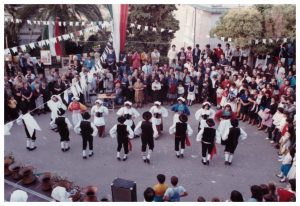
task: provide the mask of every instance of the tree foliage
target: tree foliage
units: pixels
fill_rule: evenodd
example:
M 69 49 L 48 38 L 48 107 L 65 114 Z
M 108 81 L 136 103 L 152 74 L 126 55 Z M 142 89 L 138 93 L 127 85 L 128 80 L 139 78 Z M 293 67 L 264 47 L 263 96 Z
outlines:
M 126 48 L 127 51 L 131 50 L 135 50 L 142 51 L 146 50 L 150 51 L 154 48 L 158 48 L 162 56 L 166 56 L 170 46 L 171 41 L 174 37 L 174 33 L 179 29 L 179 21 L 174 18 L 173 11 L 177 10 L 175 5 L 136 5 L 129 5 L 129 10 L 127 31 Z M 140 29 L 130 27 L 130 23 L 134 23 L 136 25 L 149 26 L 148 31 L 144 31 L 143 27 L 139 30 Z M 153 27 L 157 28 L 157 32 L 151 30 Z M 167 29 L 163 32 L 161 32 L 161 28 Z M 173 30 L 173 32 L 169 34 L 168 30 Z

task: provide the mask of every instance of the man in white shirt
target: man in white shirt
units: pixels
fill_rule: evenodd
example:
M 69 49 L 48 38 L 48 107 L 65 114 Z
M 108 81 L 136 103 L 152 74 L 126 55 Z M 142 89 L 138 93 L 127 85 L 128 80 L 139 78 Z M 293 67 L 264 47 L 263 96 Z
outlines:
M 152 72 L 152 67 L 153 66 L 149 65 L 148 61 L 145 61 L 145 65 L 142 67 L 142 71 L 146 74 L 144 75 L 150 76 Z
M 170 49 L 168 53 L 169 63 L 169 67 L 172 63 L 174 59 L 176 63 L 177 59 L 177 55 L 176 46 L 174 45 L 172 45 L 171 51 Z

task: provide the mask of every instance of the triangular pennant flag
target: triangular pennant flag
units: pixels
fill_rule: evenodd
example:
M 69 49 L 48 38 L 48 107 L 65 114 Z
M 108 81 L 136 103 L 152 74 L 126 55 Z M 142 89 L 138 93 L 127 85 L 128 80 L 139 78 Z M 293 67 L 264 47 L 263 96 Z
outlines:
M 58 22 L 59 26 L 62 26 L 62 22 L 60 21 Z
M 84 35 L 83 34 L 83 30 L 80 30 L 79 33 L 80 36 Z
M 46 21 L 43 21 L 43 25 L 46 25 L 47 24 Z
M 273 43 L 273 39 L 270 38 L 269 41 L 269 43 Z
M 22 19 L 19 19 L 19 22 L 22 23 L 23 22 Z
M 79 26 L 79 22 L 75 22 L 75 26 Z
M 26 53 L 26 49 L 27 50 L 25 45 L 21 45 L 20 47 L 24 53 L 25 51 Z
M 172 33 L 173 31 L 174 30 L 169 30 L 169 33 Z
M 155 31 L 156 33 L 157 30 L 155 26 L 154 28 L 153 26 L 152 31 Z
M 41 131 L 41 129 L 37 122 L 36 121 L 31 115 L 32 114 L 28 113 L 24 115 L 23 115 L 22 119 L 23 119 L 28 131 L 31 137 L 33 135 L 34 131 L 34 130 L 38 130 Z
M 148 31 L 148 26 L 145 26 L 144 30 L 147 31 Z
M 47 38 L 47 40 L 45 40 L 45 42 L 48 46 L 50 43 L 50 42 Z
M 40 25 L 42 23 L 39 21 L 37 21 L 37 24 Z
M 5 123 L 4 132 L 5 137 L 6 136 L 12 134 L 10 133 L 10 129 L 11 129 L 13 125 L 13 121 L 10 122 L 6 124 Z
M 31 25 L 33 23 L 29 20 L 27 20 L 27 24 Z
M 29 45 L 31 49 L 34 49 L 35 48 L 35 44 L 34 43 L 30 43 Z
M 84 26 L 85 24 L 84 20 L 81 24 L 81 26 Z
M 34 19 L 33 23 L 36 24 L 37 23 Z
M 141 25 L 137 25 L 137 29 L 140 29 L 141 27 Z
M 14 48 L 11 48 L 14 53 L 18 52 L 17 51 L 17 47 L 12 47 Z
M 162 32 L 166 30 L 162 28 L 161 31 Z
M 43 46 L 42 41 L 39 41 L 38 44 L 40 48 Z
M 45 40 L 42 40 L 41 42 L 43 47 L 45 44 Z
M 62 41 L 62 36 L 59 36 L 57 37 L 59 41 Z
M 267 40 L 265 39 L 263 39 L 262 42 L 264 44 L 266 44 Z
M 16 19 L 16 23 L 19 23 L 19 19 Z
M 12 18 L 9 20 L 13 23 L 14 23 L 14 19 Z
M 72 33 L 69 34 L 71 39 L 75 38 L 74 37 L 74 34 Z
M 257 39 L 255 39 L 255 44 L 258 44 L 259 42 L 259 40 Z
M 63 25 L 66 26 L 66 22 L 64 20 Z
M 224 41 L 225 39 L 225 37 L 221 37 L 221 40 Z
M 228 42 L 231 42 L 232 40 L 232 38 L 228 38 Z
M 131 28 L 135 27 L 135 24 L 131 23 L 130 25 L 130 29 Z
M 287 42 L 287 38 L 283 38 L 283 42 L 286 43 Z
M 69 23 L 70 26 L 73 26 L 73 22 L 71 20 Z
M 69 34 L 66 34 L 62 35 L 62 36 L 64 40 L 68 40 L 70 38 Z
M 48 21 L 46 21 L 46 24 L 49 25 L 51 23 Z
M 9 20 L 6 16 L 5 18 L 5 22 L 8 22 Z

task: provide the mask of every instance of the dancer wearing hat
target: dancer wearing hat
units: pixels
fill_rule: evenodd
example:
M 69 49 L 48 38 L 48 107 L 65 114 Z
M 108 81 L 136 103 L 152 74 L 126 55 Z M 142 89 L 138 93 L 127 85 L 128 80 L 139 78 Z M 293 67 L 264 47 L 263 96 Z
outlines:
M 92 108 L 91 111 L 91 115 L 94 116 L 94 123 L 98 130 L 98 133 L 99 137 L 104 137 L 105 131 L 105 122 L 104 117 L 106 114 L 107 116 L 109 112 L 107 107 L 103 106 L 103 101 L 101 100 L 96 100 L 95 104 Z
M 214 120 L 211 118 L 210 118 L 206 120 L 206 123 L 208 125 L 202 128 L 201 129 L 197 135 L 196 140 L 197 141 L 202 143 L 202 163 L 205 165 L 209 165 L 209 161 L 211 157 L 212 152 L 215 144 L 216 139 L 219 138 L 219 134 L 217 130 L 214 128 L 215 124 Z
M 172 106 L 171 109 L 171 110 L 175 112 L 173 119 L 173 124 L 176 124 L 176 122 L 179 122 L 179 115 L 181 114 L 188 115 L 186 116 L 190 115 L 190 113 L 189 109 L 186 105 L 185 103 L 185 99 L 182 97 L 180 97 L 177 99 L 178 103 Z
M 87 110 L 86 106 L 79 102 L 79 98 L 78 97 L 74 97 L 73 96 L 72 101 L 69 105 L 68 110 L 72 112 L 72 119 L 73 125 L 75 125 L 79 123 L 82 119 L 82 113 L 86 111 Z
M 67 117 L 64 116 L 65 112 L 66 111 L 60 108 L 59 108 L 57 112 L 58 113 L 58 117 L 57 117 L 51 121 L 50 126 L 52 127 L 56 127 L 58 130 L 60 136 L 61 150 L 64 152 L 68 151 L 70 149 L 69 144 L 70 139 L 69 138 L 69 130 L 72 126 L 72 125 Z
M 233 155 L 237 147 L 239 139 L 240 140 L 244 140 L 247 138 L 247 134 L 243 129 L 238 127 L 239 123 L 238 119 L 232 119 L 231 121 L 230 119 L 231 127 L 226 130 L 223 136 L 222 140 L 225 141 L 225 165 L 231 165 L 233 157 Z
M 59 109 L 60 108 L 64 110 L 68 109 L 67 108 L 66 105 L 62 102 L 61 97 L 58 95 L 53 95 L 49 101 L 48 100 L 47 105 L 51 111 L 51 121 L 53 121 L 58 115 L 58 113 L 57 113 Z M 50 126 L 51 129 L 57 129 L 54 127 Z
M 131 140 L 134 136 L 134 133 L 131 128 L 131 127 L 125 124 L 126 120 L 126 118 L 122 116 L 121 115 L 118 119 L 118 121 L 119 123 L 114 125 L 110 130 L 110 136 L 113 138 L 117 138 L 118 145 L 117 148 L 117 159 L 120 160 L 121 160 L 120 156 L 120 152 L 123 145 L 124 150 L 124 154 L 123 161 L 126 161 L 127 159 L 127 155 L 129 151 L 128 149 L 129 143 L 129 137 Z
M 195 114 L 195 119 L 199 121 L 198 128 L 198 132 L 203 128 L 207 126 L 206 121 L 206 120 L 210 118 L 213 119 L 215 116 L 215 111 L 211 108 L 211 104 L 209 102 L 205 102 L 202 104 L 202 108 L 199 109 Z
M 162 118 L 164 117 L 168 117 L 168 110 L 161 106 L 161 102 L 157 101 L 155 101 L 154 104 L 155 105 L 151 107 L 149 111 L 152 113 L 152 121 L 157 128 L 158 133 L 160 134 L 163 129 L 163 122 Z
M 223 139 L 224 134 L 227 129 L 231 127 L 230 119 L 235 119 L 236 117 L 235 113 L 232 111 L 231 106 L 230 104 L 226 104 L 223 110 L 218 111 L 215 116 L 215 120 L 220 122 L 220 123 L 217 129 L 221 136 L 221 142 L 223 146 L 225 143 Z
M 141 135 L 142 147 L 142 149 L 141 147 L 143 161 L 146 163 L 150 163 L 151 154 L 153 150 L 154 146 L 154 137 L 155 139 L 158 135 L 158 132 L 156 126 L 153 122 L 150 121 L 152 117 L 152 116 L 151 112 L 147 111 L 145 112 L 144 112 L 142 116 L 145 121 L 140 121 L 137 125 L 134 131 L 135 134 L 137 135 Z M 149 148 L 147 158 L 146 156 L 146 152 L 147 144 Z
M 80 134 L 82 135 L 83 143 L 83 149 L 82 156 L 83 154 L 83 159 L 87 159 L 86 153 L 87 143 L 89 144 L 89 157 L 93 156 L 93 137 L 96 136 L 98 131 L 95 125 L 91 122 L 89 120 L 91 117 L 89 113 L 87 112 L 86 111 L 83 115 L 83 120 L 79 122 L 78 123 L 75 127 L 74 129 L 75 133 Z
M 124 104 L 124 106 L 118 110 L 117 114 L 118 116 L 122 116 L 126 119 L 125 124 L 126 125 L 130 127 L 131 127 L 132 130 L 134 130 L 135 126 L 133 119 L 139 117 L 140 115 L 138 111 L 134 108 L 132 107 L 132 103 L 130 101 L 126 101 Z
M 181 157 L 182 159 L 184 156 L 184 152 L 187 136 L 191 136 L 193 134 L 193 130 L 192 130 L 190 125 L 187 123 L 188 119 L 188 118 L 185 114 L 181 114 L 179 117 L 179 122 L 175 122 L 169 129 L 169 133 L 171 134 L 175 134 L 175 150 L 177 158 Z M 181 144 L 181 150 L 179 154 L 179 151 L 179 144 Z

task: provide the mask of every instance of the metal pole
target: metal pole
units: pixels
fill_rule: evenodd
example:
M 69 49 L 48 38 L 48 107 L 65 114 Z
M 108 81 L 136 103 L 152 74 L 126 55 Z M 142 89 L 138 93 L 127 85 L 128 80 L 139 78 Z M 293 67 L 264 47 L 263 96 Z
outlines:
M 195 17 L 194 22 L 194 47 L 195 49 L 195 45 L 196 33 L 196 10 L 197 10 L 195 7 L 195 12 L 194 19 Z

